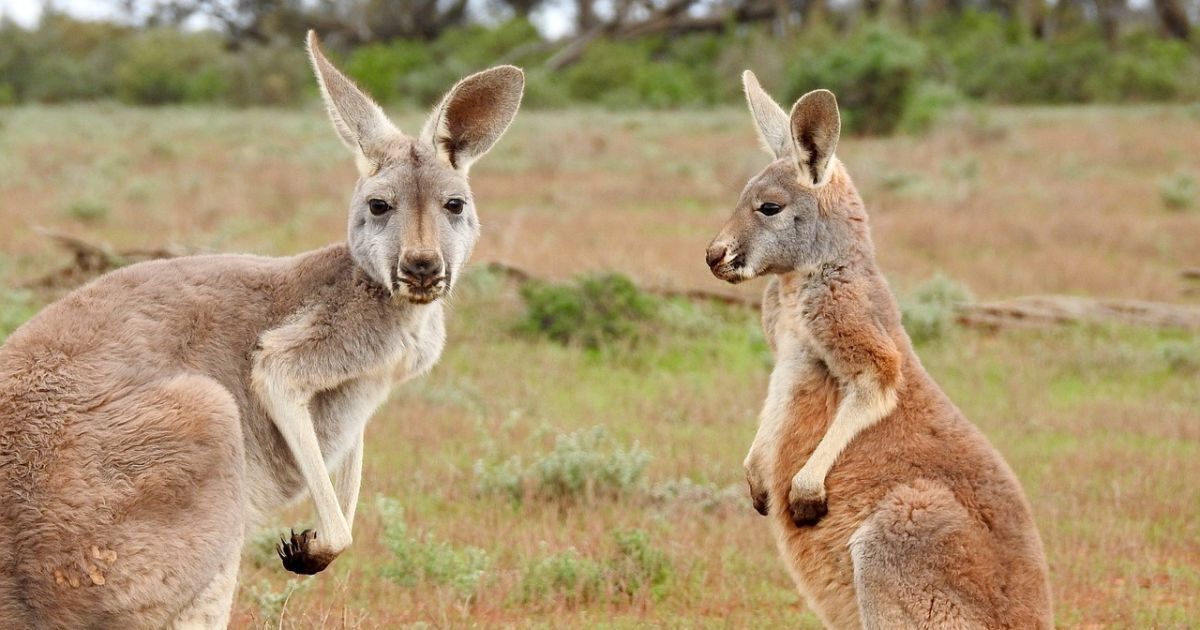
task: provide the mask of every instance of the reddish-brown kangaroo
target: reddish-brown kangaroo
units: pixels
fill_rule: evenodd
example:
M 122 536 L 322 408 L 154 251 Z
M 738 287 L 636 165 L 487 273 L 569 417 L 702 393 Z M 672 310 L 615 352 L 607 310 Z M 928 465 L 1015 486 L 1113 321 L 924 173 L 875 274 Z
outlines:
M 833 628 L 1052 628 L 1051 600 L 1042 545 L 1021 486 L 1002 457 L 952 403 L 922 367 L 901 324 L 898 307 L 876 262 L 864 206 L 847 172 L 834 153 L 840 136 L 840 116 L 834 94 L 821 89 L 800 97 L 789 115 L 765 93 L 752 73 L 744 73 L 745 92 L 762 141 L 775 160 L 747 184 L 733 214 L 707 251 L 707 261 L 716 277 L 735 283 L 766 274 L 772 275 L 763 299 L 763 325 L 776 359 L 757 433 L 744 463 L 753 502 L 760 514 L 769 515 L 781 554 L 801 594 L 826 625 Z

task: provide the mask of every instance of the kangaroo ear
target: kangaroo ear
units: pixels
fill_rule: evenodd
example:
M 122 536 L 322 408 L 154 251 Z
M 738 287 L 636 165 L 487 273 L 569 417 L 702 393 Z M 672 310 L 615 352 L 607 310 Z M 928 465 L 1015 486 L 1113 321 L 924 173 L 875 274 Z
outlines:
M 794 106 L 790 116 L 791 136 L 795 146 L 802 178 L 808 178 L 806 182 L 814 186 L 820 186 L 826 183 L 831 171 L 829 167 L 840 137 L 840 115 L 835 95 L 828 90 L 821 89 L 810 92 L 801 97 Z
M 360 171 L 369 173 L 377 168 L 380 151 L 387 140 L 400 134 L 399 130 L 387 117 L 379 106 L 358 88 L 327 59 L 321 51 L 315 31 L 309 30 L 307 36 L 307 49 L 319 85 L 322 98 L 334 127 L 342 141 L 355 152 Z
M 457 170 L 467 172 L 471 164 L 487 152 L 504 133 L 516 115 L 522 99 L 524 86 L 524 72 L 516 66 L 504 65 L 480 72 L 463 79 L 449 91 L 427 120 L 420 136 L 422 142 L 433 145 L 441 159 Z
M 756 125 L 761 143 L 766 150 L 778 158 L 790 153 L 793 147 L 787 113 L 763 90 L 753 71 L 747 70 L 743 73 L 743 85 L 748 105 Z

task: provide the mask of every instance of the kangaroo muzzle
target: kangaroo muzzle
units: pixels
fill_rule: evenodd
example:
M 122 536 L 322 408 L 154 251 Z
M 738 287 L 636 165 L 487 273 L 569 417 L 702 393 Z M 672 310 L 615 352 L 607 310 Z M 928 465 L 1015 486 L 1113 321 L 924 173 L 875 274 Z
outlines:
M 714 276 L 722 280 L 732 283 L 737 283 L 748 278 L 745 255 L 737 251 L 734 246 L 728 245 L 722 242 L 715 242 L 706 250 L 706 262 Z
M 439 252 L 432 250 L 416 250 L 405 253 L 400 259 L 395 276 L 395 289 L 397 293 L 413 302 L 420 303 L 429 303 L 444 295 L 449 285 L 445 264 Z

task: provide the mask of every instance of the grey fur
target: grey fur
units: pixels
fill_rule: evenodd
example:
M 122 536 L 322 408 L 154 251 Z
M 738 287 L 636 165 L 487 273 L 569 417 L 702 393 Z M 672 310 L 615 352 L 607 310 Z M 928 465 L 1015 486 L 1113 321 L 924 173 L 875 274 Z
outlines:
M 366 96 L 326 61 L 310 33 L 309 47 L 336 130 L 364 167 L 349 204 L 349 242 L 283 259 L 241 255 L 196 256 L 134 265 L 102 277 L 49 306 L 14 333 L 0 350 L 0 618 L 10 626 L 44 628 L 222 626 L 228 618 L 242 537 L 283 505 L 312 492 L 320 523 L 345 528 L 339 533 L 318 528 L 318 537 L 298 547 L 290 560 L 306 572 L 321 569 L 349 544 L 365 424 L 394 381 L 422 375 L 436 363 L 445 340 L 441 297 L 451 290 L 480 232 L 463 164 L 454 165 L 434 147 L 401 134 Z M 515 113 L 524 81 L 518 68 L 503 67 L 468 77 L 451 91 L 494 92 L 496 109 L 483 104 L 449 114 L 476 118 L 450 120 L 451 144 L 478 157 L 498 138 Z M 432 286 L 410 288 L 400 264 L 411 251 L 431 252 L 443 263 L 445 275 Z M 384 216 L 372 216 L 366 202 L 377 197 L 393 206 Z M 467 202 L 460 215 L 443 208 L 451 195 Z M 336 497 L 330 481 L 328 471 L 338 471 Z

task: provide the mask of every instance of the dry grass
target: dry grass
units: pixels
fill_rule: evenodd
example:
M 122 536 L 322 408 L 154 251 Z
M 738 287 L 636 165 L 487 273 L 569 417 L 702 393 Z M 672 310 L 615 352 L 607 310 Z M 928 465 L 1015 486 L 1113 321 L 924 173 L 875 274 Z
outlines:
M 432 375 L 397 391 L 369 428 L 363 499 L 353 548 L 324 575 L 293 583 L 271 558 L 248 550 L 235 626 L 274 628 L 281 605 L 283 627 L 364 627 L 488 625 L 728 627 L 817 625 L 800 603 L 775 555 L 767 528 L 740 493 L 742 459 L 764 389 L 770 361 L 751 312 L 674 304 L 673 320 L 655 343 L 608 354 L 567 348 L 512 333 L 522 307 L 514 289 L 499 278 L 475 273 L 454 297 L 447 354 Z M 1163 347 L 1198 342 L 1178 335 L 1114 328 L 987 334 L 960 330 L 919 350 L 929 370 L 1006 455 L 1025 484 L 1048 549 L 1060 623 L 1066 627 L 1188 627 L 1200 624 L 1200 377 L 1163 359 Z M 1179 268 L 1199 265 L 1200 220 L 1162 207 L 1158 186 L 1163 173 L 1200 173 L 1195 117 L 1182 108 L 1073 109 L 989 110 L 954 121 L 924 139 L 846 139 L 842 153 L 869 204 L 882 263 L 903 288 L 940 270 L 964 282 L 982 299 L 1049 292 L 1184 301 Z M 29 277 L 60 264 L 60 255 L 31 233 L 35 223 L 134 247 L 172 242 L 216 250 L 285 255 L 342 238 L 353 167 L 318 111 L 145 110 L 99 107 L 0 110 L 0 223 L 0 278 Z M 556 278 L 598 268 L 624 271 L 645 283 L 722 290 L 703 265 L 702 252 L 747 177 L 765 162 L 743 111 L 665 114 L 527 113 L 473 175 L 486 230 L 475 260 L 505 260 Z M 638 443 L 652 455 L 642 486 L 620 498 L 583 502 L 513 501 L 477 492 L 473 464 L 520 455 L 526 461 L 549 448 L 557 433 L 603 425 L 620 445 Z M 582 603 L 560 592 L 533 599 L 524 594 L 529 565 L 570 548 L 596 563 L 612 554 L 614 530 L 641 530 L 671 566 L 666 586 Z M 481 548 L 488 567 L 471 592 L 430 578 L 395 581 L 382 575 L 399 561 L 388 546 L 374 494 L 398 498 L 410 537 L 444 549 Z M 653 487 L 683 478 L 716 488 L 713 502 L 653 499 Z M 299 526 L 312 518 L 305 506 L 280 516 L 280 525 Z M 401 126 L 415 130 L 420 116 L 404 115 Z

